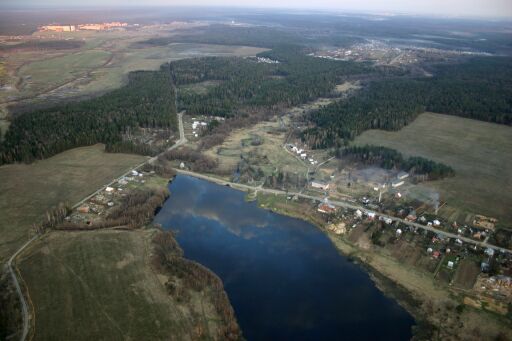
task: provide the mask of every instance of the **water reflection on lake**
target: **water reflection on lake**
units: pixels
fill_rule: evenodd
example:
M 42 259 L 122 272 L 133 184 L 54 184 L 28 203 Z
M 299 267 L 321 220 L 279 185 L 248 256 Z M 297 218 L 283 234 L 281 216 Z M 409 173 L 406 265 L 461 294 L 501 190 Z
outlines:
M 156 217 L 154 222 L 178 232 L 177 238 L 187 257 L 199 262 L 212 270 L 222 279 L 244 335 L 249 340 L 405 340 L 411 338 L 412 317 L 395 302 L 385 297 L 375 286 L 365 271 L 339 254 L 325 235 L 309 223 L 270 212 L 257 207 L 256 203 L 243 201 L 245 193 L 190 177 L 178 176 L 170 186 L 171 196 Z

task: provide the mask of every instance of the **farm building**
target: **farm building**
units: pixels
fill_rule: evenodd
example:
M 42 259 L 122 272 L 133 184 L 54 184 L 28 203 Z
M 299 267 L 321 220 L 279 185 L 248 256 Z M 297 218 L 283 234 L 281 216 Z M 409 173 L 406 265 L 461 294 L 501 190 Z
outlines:
M 404 184 L 404 181 L 402 180 L 396 180 L 392 182 L 392 187 L 395 188 L 396 188 Z
M 328 190 L 329 188 L 329 184 L 321 181 L 319 181 L 315 180 L 311 182 L 311 186 L 314 188 L 319 188 L 323 190 Z

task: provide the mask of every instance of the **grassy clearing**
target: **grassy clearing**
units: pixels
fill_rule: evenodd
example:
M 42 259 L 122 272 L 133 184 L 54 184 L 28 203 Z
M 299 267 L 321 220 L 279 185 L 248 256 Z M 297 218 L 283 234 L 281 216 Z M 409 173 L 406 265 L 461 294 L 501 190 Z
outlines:
M 85 75 L 89 70 L 102 66 L 108 62 L 112 53 L 102 50 L 87 50 L 81 52 L 69 54 L 64 56 L 47 59 L 30 63 L 22 67 L 19 71 L 18 75 L 24 79 L 22 86 L 25 93 L 39 93 L 48 90 L 72 80 Z
M 423 113 L 414 122 L 397 132 L 374 130 L 367 131 L 357 137 L 354 143 L 360 145 L 369 144 L 385 146 L 395 149 L 406 155 L 420 156 L 449 165 L 457 172 L 455 177 L 433 182 L 424 183 L 418 187 L 432 189 L 439 191 L 442 200 L 446 200 L 448 204 L 439 213 L 453 220 L 464 221 L 467 214 L 472 213 L 482 214 L 496 217 L 507 225 L 512 225 L 512 212 L 509 207 L 512 202 L 512 182 L 509 177 L 512 172 L 512 131 L 511 127 L 446 115 Z
M 180 91 L 182 91 L 194 93 L 199 95 L 203 95 L 213 88 L 221 84 L 221 83 L 222 82 L 218 81 L 208 80 L 210 81 L 205 81 L 197 83 L 193 83 L 185 85 L 180 88 Z
M 68 202 L 73 204 L 145 159 L 141 156 L 124 154 L 108 154 L 104 152 L 102 144 L 93 146 L 80 148 L 67 151 L 48 159 L 36 162 L 30 165 L 19 164 L 7 165 L 0 167 L 0 222 L 0 258 L 2 262 L 20 246 L 28 237 L 32 224 L 38 222 L 48 209 L 60 202 Z
M 233 131 L 223 144 L 214 147 L 206 151 L 205 154 L 214 158 L 218 158 L 220 168 L 233 170 L 236 166 L 240 159 L 241 154 L 255 153 L 262 156 L 266 156 L 267 163 L 259 165 L 266 175 L 271 175 L 277 169 L 291 173 L 296 173 L 305 174 L 307 170 L 305 164 L 285 150 L 282 146 L 285 139 L 285 133 L 276 131 L 279 127 L 279 122 L 262 122 L 250 127 Z M 253 147 L 250 143 L 243 143 L 254 138 L 256 136 L 261 137 L 262 144 Z
M 185 340 L 194 336 L 197 320 L 211 328 L 215 328 L 215 323 L 211 323 L 216 317 L 214 308 L 201 293 L 194 293 L 190 303 L 180 304 L 170 297 L 165 288 L 166 276 L 155 273 L 150 264 L 151 237 L 156 230 L 118 231 L 105 231 L 90 232 L 51 232 L 31 246 L 19 261 L 19 268 L 30 293 L 30 300 L 34 308 L 35 316 L 34 340 L 52 340 L 56 339 L 81 340 L 101 339 L 106 340 L 140 340 L 144 339 L 161 340 Z M 212 330 L 204 330 L 209 335 L 213 335 Z

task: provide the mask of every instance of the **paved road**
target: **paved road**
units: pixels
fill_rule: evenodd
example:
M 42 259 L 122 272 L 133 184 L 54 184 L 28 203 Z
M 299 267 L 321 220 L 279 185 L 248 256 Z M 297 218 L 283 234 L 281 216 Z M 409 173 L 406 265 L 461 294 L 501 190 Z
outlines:
M 6 265 L 7 270 L 11 276 L 22 307 L 23 328 L 20 340 L 24 341 L 27 337 L 29 329 L 29 321 L 28 306 L 20 286 L 13 264 L 18 255 L 22 253 L 30 244 L 42 235 L 36 234 L 17 250 L 9 259 Z M 105 189 L 106 187 L 111 186 L 124 177 L 130 175 L 133 170 L 137 170 L 147 163 L 152 163 L 156 160 L 158 156 L 155 156 L 131 168 L 121 175 L 99 189 L 84 198 L 71 207 L 76 208 Z M 183 119 L 184 112 L 177 113 L 178 119 L 179 131 L 180 137 L 173 146 L 167 149 L 167 151 L 177 148 L 187 142 L 184 134 Z
M 256 187 L 242 184 L 234 183 L 210 176 L 189 171 L 181 170 L 175 170 L 179 173 L 187 175 L 224 185 L 228 185 L 233 188 L 246 191 L 249 190 L 255 190 L 271 194 L 294 196 L 312 200 L 323 201 L 324 197 L 313 196 L 296 192 L 286 192 L 281 190 Z M 377 212 L 374 212 L 378 215 L 404 224 L 410 226 L 415 227 L 443 235 L 449 238 L 458 239 L 464 242 L 486 248 L 491 248 L 498 251 L 512 253 L 512 250 L 500 247 L 490 244 L 485 241 L 476 241 L 469 238 L 452 233 L 437 229 L 433 227 L 412 222 L 396 217 Z M 336 206 L 357 210 L 358 209 L 364 212 L 373 212 L 367 208 L 350 202 L 342 201 L 329 200 L 330 203 Z

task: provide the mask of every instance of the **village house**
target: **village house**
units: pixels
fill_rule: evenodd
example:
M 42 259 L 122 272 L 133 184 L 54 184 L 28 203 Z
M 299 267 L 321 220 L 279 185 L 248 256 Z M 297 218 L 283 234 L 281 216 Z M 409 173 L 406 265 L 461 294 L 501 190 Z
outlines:
M 336 207 L 333 205 L 329 203 L 322 203 L 318 206 L 318 210 L 319 212 L 328 214 L 333 213 L 336 211 Z
M 404 184 L 404 181 L 400 180 L 394 180 L 391 185 L 392 185 L 393 188 L 396 188 Z
M 362 216 L 362 211 L 358 209 L 358 210 L 355 211 L 355 213 L 356 217 L 361 218 Z
M 403 180 L 407 178 L 408 176 L 409 178 L 409 174 L 406 172 L 402 172 L 404 171 L 400 172 L 399 172 L 397 176 L 397 177 L 399 180 Z

